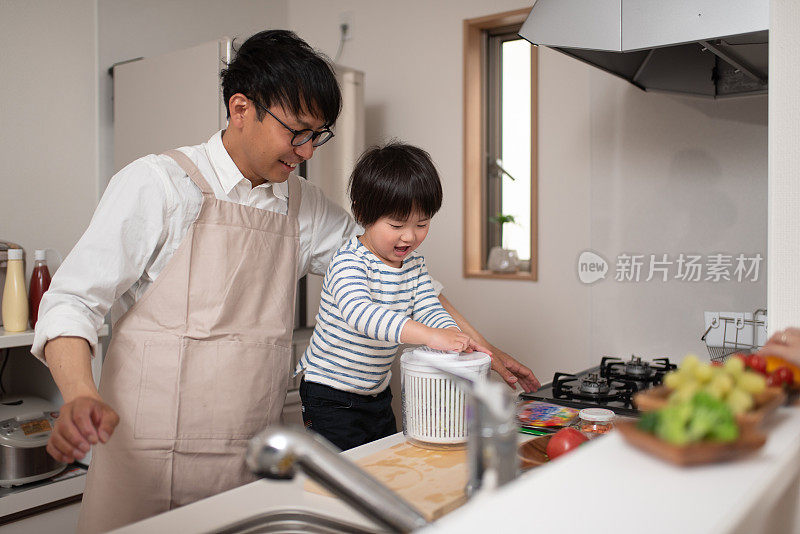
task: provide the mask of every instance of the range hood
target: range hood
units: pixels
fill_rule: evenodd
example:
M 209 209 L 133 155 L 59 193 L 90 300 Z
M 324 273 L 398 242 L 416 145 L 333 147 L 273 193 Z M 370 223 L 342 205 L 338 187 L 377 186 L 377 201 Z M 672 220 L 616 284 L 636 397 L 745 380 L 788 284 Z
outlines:
M 768 48 L 769 0 L 536 0 L 518 35 L 534 44 L 547 46 L 620 77 L 645 91 L 662 91 L 689 94 L 714 98 L 766 93 L 768 88 Z

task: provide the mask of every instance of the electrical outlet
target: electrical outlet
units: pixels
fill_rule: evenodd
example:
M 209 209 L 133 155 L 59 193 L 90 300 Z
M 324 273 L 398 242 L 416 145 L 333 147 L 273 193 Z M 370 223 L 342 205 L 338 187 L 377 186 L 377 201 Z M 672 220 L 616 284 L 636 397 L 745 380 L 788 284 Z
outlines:
M 353 31 L 354 15 L 352 11 L 349 11 L 340 13 L 339 20 L 339 26 L 341 38 L 345 41 L 353 39 Z

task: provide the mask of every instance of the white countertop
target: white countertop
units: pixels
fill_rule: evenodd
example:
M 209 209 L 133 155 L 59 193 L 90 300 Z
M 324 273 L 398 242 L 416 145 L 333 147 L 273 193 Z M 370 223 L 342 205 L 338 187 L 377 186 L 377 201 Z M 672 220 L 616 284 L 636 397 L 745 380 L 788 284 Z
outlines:
M 800 408 L 781 408 L 766 424 L 768 439 L 764 447 L 751 455 L 731 462 L 685 468 L 677 467 L 654 458 L 627 444 L 618 432 L 595 440 L 556 461 L 530 471 L 512 483 L 489 496 L 475 499 L 422 532 L 428 533 L 505 532 L 522 527 L 540 532 L 577 533 L 593 532 L 636 533 L 721 533 L 798 532 L 800 525 L 796 520 L 800 466 Z
M 489 495 L 480 496 L 425 529 L 425 533 L 503 532 L 521 528 L 563 533 L 592 531 L 622 533 L 723 533 L 796 532 L 800 527 L 795 516 L 800 498 L 800 409 L 781 408 L 766 424 L 768 439 L 764 447 L 750 456 L 731 462 L 686 468 L 677 467 L 654 458 L 627 444 L 619 434 L 613 433 L 584 445 L 577 451 L 549 464 L 529 471 L 512 483 Z M 304 475 L 291 482 L 259 481 L 129 526 L 118 531 L 128 533 L 180 531 L 186 533 L 204 533 L 265 512 L 288 509 L 307 510 L 370 528 L 370 521 L 339 500 L 303 491 Z M 356 459 L 401 442 L 401 433 L 344 453 Z

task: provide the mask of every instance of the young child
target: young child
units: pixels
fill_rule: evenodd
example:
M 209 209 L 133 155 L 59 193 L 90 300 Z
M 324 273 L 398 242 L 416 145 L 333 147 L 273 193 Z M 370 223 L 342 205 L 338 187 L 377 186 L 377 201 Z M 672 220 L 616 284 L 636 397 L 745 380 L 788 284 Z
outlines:
M 304 424 L 344 450 L 396 433 L 396 422 L 391 408 L 390 369 L 400 343 L 423 344 L 435 349 L 453 351 L 478 350 L 488 352 L 459 330 L 455 322 L 439 302 L 422 256 L 414 252 L 427 236 L 431 219 L 441 206 L 442 190 L 438 174 L 427 152 L 414 146 L 394 143 L 364 152 L 354 169 L 349 184 L 352 211 L 356 220 L 365 230 L 363 235 L 352 238 L 335 253 L 324 278 L 320 306 L 310 344 L 297 366 L 296 373 L 305 372 L 300 387 Z

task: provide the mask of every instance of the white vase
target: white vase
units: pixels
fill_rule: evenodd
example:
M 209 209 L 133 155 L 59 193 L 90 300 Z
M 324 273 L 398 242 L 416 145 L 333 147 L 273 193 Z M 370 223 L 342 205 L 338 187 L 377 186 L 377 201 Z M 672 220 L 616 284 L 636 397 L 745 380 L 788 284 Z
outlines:
M 519 264 L 518 253 L 513 249 L 506 249 L 498 246 L 491 248 L 487 262 L 488 269 L 495 272 L 506 273 L 513 273 L 517 272 Z

